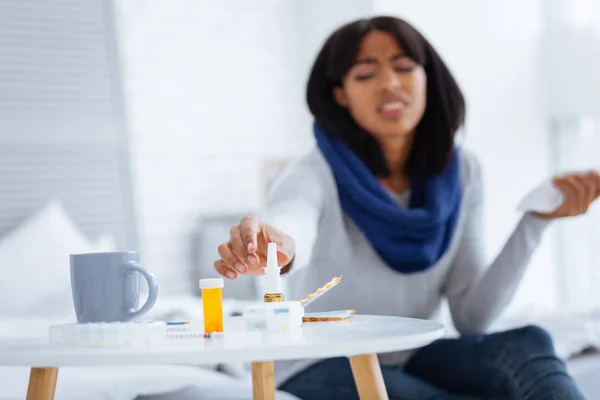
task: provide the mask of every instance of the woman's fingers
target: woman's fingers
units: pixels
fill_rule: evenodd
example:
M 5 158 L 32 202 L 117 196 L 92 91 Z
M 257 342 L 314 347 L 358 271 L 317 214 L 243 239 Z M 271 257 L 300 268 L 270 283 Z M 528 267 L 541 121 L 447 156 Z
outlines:
M 232 227 L 230 233 L 230 239 L 229 244 L 235 254 L 246 270 L 250 264 L 249 259 L 250 254 L 248 253 L 247 248 L 242 237 L 240 224 Z M 243 270 L 239 272 L 244 272 Z
M 264 274 L 263 268 L 266 264 L 268 245 L 271 241 L 277 244 L 277 261 L 280 266 L 287 265 L 294 256 L 295 250 L 293 240 L 287 235 L 273 227 L 262 223 L 255 217 L 250 216 L 242 219 L 241 223 L 231 228 L 229 241 L 221 244 L 218 248 L 220 259 L 215 262 L 214 266 L 218 273 L 231 279 L 235 279 L 239 274 L 254 275 L 260 275 Z
M 566 177 L 567 181 L 571 184 L 574 189 L 575 193 L 571 203 L 570 215 L 579 215 L 586 212 L 589 205 L 588 199 L 589 193 L 591 189 L 589 184 L 584 177 L 579 174 L 573 174 Z
M 552 183 L 563 193 L 565 198 L 562 204 L 555 212 L 547 214 L 542 214 L 543 217 L 550 218 L 555 218 L 580 215 L 586 213 L 589 207 L 600 195 L 600 175 L 594 170 L 584 174 L 570 174 L 555 178 Z
M 559 178 L 555 179 L 554 184 L 564 195 L 564 200 L 560 207 L 553 214 L 558 217 L 566 216 L 570 216 L 573 206 L 573 200 L 576 196 L 576 190 L 573 184 L 564 177 Z
M 594 200 L 596 196 L 596 184 L 595 179 L 591 179 L 587 174 L 581 174 L 577 176 L 586 187 L 586 193 L 584 201 L 585 208 L 584 206 L 585 212 Z
M 214 262 L 214 267 L 215 269 L 219 274 L 232 280 L 237 278 L 237 274 L 233 269 L 229 268 L 225 262 L 221 259 L 218 260 Z
M 257 239 L 260 229 L 260 223 L 257 217 L 252 216 L 248 216 L 243 218 L 240 224 L 241 234 L 244 243 L 249 254 L 254 254 L 258 247 Z
M 593 201 L 595 197 L 595 182 L 589 179 L 586 174 L 577 174 L 576 178 L 584 188 L 581 204 L 581 213 L 585 213 Z
M 278 250 L 277 253 L 278 265 L 287 265 L 291 260 L 291 259 L 290 255 L 285 252 L 281 251 Z
M 218 252 L 221 259 L 230 268 L 240 273 L 244 273 L 246 270 L 246 266 L 235 253 L 229 242 L 227 243 L 222 243 L 218 248 Z
M 259 236 L 262 224 L 260 222 L 255 216 L 248 216 L 243 218 L 240 224 L 241 235 L 247 256 L 245 257 L 252 266 L 258 266 L 259 260 L 256 254 L 259 250 Z
M 600 175 L 597 171 L 591 170 L 586 174 L 587 180 L 588 178 L 591 183 L 592 188 L 592 195 L 593 195 L 591 200 L 592 202 L 600 197 Z

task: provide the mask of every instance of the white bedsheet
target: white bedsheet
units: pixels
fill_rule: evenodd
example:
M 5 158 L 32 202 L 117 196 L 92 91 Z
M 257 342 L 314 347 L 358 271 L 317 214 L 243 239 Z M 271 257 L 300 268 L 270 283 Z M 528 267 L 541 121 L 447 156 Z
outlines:
M 588 399 L 600 399 L 600 353 L 592 354 L 581 355 L 567 361 L 567 366 L 572 377 L 574 378 L 583 394 Z

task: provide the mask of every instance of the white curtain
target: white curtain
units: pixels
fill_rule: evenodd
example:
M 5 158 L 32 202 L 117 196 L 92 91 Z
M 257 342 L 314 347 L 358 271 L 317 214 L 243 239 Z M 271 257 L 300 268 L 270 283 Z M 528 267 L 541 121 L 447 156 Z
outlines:
M 589 310 L 600 307 L 600 248 L 600 204 L 594 204 L 586 215 L 562 221 L 556 226 L 557 230 L 558 245 L 556 249 L 558 272 L 561 297 L 567 307 L 580 310 Z M 585 171 L 591 168 L 600 169 L 600 118 L 589 116 L 580 117 L 569 117 L 555 118 L 551 123 L 553 165 L 557 172 L 574 171 Z
M 580 171 L 600 168 L 600 3 L 592 0 L 549 0 L 544 3 L 544 31 L 541 44 L 541 64 L 542 86 L 545 112 L 549 128 L 551 152 L 551 163 L 555 172 Z M 584 311 L 600 307 L 600 293 L 597 289 L 600 284 L 600 205 L 595 203 L 585 216 L 563 220 L 555 225 L 557 242 L 555 249 L 561 306 Z

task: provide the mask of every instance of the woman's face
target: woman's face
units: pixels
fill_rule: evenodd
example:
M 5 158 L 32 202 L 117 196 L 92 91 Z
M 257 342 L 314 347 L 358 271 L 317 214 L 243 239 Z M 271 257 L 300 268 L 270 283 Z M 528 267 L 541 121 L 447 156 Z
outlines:
M 403 50 L 394 37 L 389 33 L 375 30 L 368 33 L 363 39 L 354 65 L 343 78 L 342 86 L 334 89 L 334 96 L 337 102 L 348 110 L 357 124 L 380 140 L 412 134 L 424 114 L 426 103 L 426 76 L 424 68 L 404 54 Z

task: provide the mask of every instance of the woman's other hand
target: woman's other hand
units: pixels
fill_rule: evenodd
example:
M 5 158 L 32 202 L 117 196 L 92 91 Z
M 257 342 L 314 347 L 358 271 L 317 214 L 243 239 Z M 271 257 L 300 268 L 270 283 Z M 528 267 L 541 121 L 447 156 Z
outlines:
M 215 261 L 214 266 L 219 275 L 235 280 L 239 274 L 254 275 L 260 275 L 264 274 L 262 267 L 266 267 L 266 260 L 268 243 L 273 242 L 277 244 L 277 256 L 279 266 L 284 267 L 291 261 L 294 255 L 295 246 L 291 237 L 270 225 L 262 223 L 257 217 L 247 216 L 242 219 L 240 223 L 231 228 L 229 241 L 221 244 L 218 248 L 220 259 Z
M 589 207 L 600 195 L 600 174 L 596 171 L 590 171 L 586 173 L 568 174 L 553 178 L 553 185 L 559 189 L 564 195 L 564 200 L 558 209 L 550 213 L 540 213 L 534 212 L 533 214 L 543 219 L 553 219 L 581 215 L 586 213 Z

